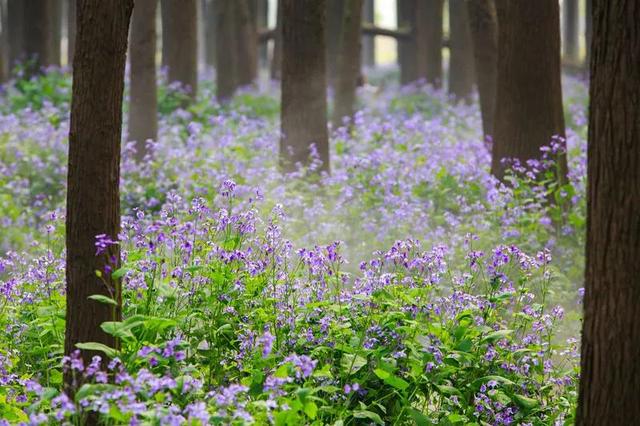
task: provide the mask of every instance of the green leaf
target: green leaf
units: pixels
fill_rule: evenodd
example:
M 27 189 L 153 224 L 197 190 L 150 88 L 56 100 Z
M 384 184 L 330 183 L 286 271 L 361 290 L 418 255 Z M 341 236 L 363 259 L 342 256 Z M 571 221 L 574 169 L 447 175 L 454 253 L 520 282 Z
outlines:
M 404 390 L 409 387 L 409 383 L 403 379 L 388 372 L 384 370 L 380 369 L 374 369 L 374 373 L 387 384 L 395 388 L 400 390 Z
M 535 399 L 521 395 L 515 394 L 512 399 L 521 407 L 525 409 L 530 410 L 538 406 L 539 405 L 539 401 Z
M 384 423 L 380 416 L 377 413 L 366 410 L 362 410 L 358 411 L 355 411 L 352 415 L 356 418 L 364 418 L 369 419 L 380 425 L 384 425 Z
M 481 343 L 493 343 L 513 333 L 513 330 L 507 329 L 503 329 L 505 330 L 500 330 L 490 333 L 482 339 Z
M 354 374 L 367 364 L 367 359 L 355 354 L 348 354 L 344 353 L 341 362 L 341 367 L 343 371 L 348 374 Z
M 112 279 L 119 279 L 123 277 L 130 269 L 122 267 L 114 271 L 111 275 Z
M 101 394 L 114 389 L 116 386 L 109 384 L 84 384 L 76 393 L 74 397 L 76 402 L 80 402 L 81 400 L 93 395 L 97 394 Z
M 416 426 L 432 426 L 433 424 L 429 418 L 419 411 L 415 409 L 411 409 L 410 412 L 411 416 L 415 422 Z
M 307 416 L 311 419 L 315 419 L 317 415 L 318 409 L 317 405 L 313 402 L 312 401 L 308 401 L 304 406 L 304 411 Z
M 118 303 L 113 299 L 107 296 L 98 294 L 95 294 L 90 296 L 87 298 L 98 302 L 115 306 L 118 306 Z
M 465 422 L 469 419 L 467 417 L 456 413 L 453 413 L 446 417 L 452 423 L 456 423 Z
M 129 327 L 125 325 L 121 322 L 109 321 L 101 324 L 101 329 L 106 333 L 118 338 L 125 340 L 135 340 L 135 338 L 131 331 Z
M 446 385 L 436 385 L 436 386 L 441 393 L 445 395 L 456 395 L 461 396 L 461 392 L 456 388 L 452 386 Z
M 102 352 L 108 356 L 109 358 L 113 358 L 117 356 L 118 352 L 114 349 L 108 346 L 101 343 L 95 342 L 86 342 L 84 343 L 77 343 L 76 346 L 78 349 L 91 351 Z

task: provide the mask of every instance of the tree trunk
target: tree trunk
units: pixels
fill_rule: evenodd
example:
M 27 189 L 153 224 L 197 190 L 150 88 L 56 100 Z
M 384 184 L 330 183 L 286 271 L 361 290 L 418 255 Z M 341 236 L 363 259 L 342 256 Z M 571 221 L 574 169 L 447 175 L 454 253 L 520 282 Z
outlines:
M 375 66 L 375 38 L 370 35 L 362 35 L 362 63 L 369 68 Z M 374 26 L 375 22 L 375 0 L 364 0 L 363 13 L 363 21 Z
M 268 29 L 268 24 L 269 0 L 252 0 L 253 4 L 252 6 L 255 13 L 253 13 L 254 17 L 255 29 L 258 30 L 264 30 Z M 267 43 L 260 43 L 256 42 L 258 50 L 258 63 L 259 67 L 266 67 L 268 62 L 268 54 Z M 257 38 L 257 31 L 254 36 Z
M 345 117 L 349 118 L 353 117 L 356 99 L 356 92 L 361 70 L 361 34 L 362 20 L 363 0 L 346 0 L 345 5 L 342 36 L 340 47 L 337 78 L 336 85 L 333 121 L 334 126 L 340 126 Z
M 197 90 L 198 53 L 197 36 L 197 0 L 163 0 L 161 5 L 162 9 L 163 37 L 163 63 L 167 68 L 169 83 L 177 82 L 188 92 L 192 99 L 196 98 Z
M 119 190 L 120 168 L 120 143 L 122 123 L 122 106 L 128 27 L 134 0 L 78 0 L 77 7 L 78 18 L 77 47 L 74 66 L 69 141 L 68 186 L 66 224 L 66 291 L 67 297 L 65 345 L 65 354 L 71 354 L 80 342 L 98 342 L 114 348 L 119 344 L 114 337 L 102 331 L 100 325 L 106 321 L 118 321 L 121 317 L 121 284 L 108 273 L 108 265 L 113 269 L 118 267 L 120 252 L 118 245 L 111 245 L 105 254 L 96 255 L 96 236 L 103 233 L 115 240 L 120 230 L 120 209 Z M 116 307 L 87 298 L 93 294 L 108 296 L 117 301 Z M 65 375 L 66 390 L 73 391 L 74 385 L 71 373 Z M 94 353 L 89 351 L 81 351 L 86 366 Z M 96 276 L 96 271 L 102 271 L 102 280 Z
M 295 171 L 297 162 L 304 166 L 310 164 L 313 144 L 322 163 L 319 170 L 329 172 L 329 148 L 327 127 L 326 74 L 325 17 L 326 5 L 324 0 L 282 0 L 283 11 L 282 44 L 283 53 L 282 62 L 281 121 L 280 160 L 283 171 L 288 172 Z
M 450 46 L 449 83 L 449 93 L 457 100 L 471 101 L 475 76 L 471 35 L 466 0 L 449 0 Z
M 578 0 L 564 0 L 562 13 L 563 17 L 563 37 L 562 41 L 564 54 L 567 59 L 574 62 L 578 60 L 579 54 L 578 29 L 578 23 L 579 5 Z
M 236 45 L 235 58 L 236 64 L 237 82 L 238 86 L 245 86 L 253 84 L 257 77 L 258 43 L 255 21 L 252 15 L 249 0 L 233 0 Z
M 494 0 L 478 0 L 476 1 L 467 1 L 469 20 L 475 65 L 475 69 L 482 117 L 483 131 L 485 138 L 493 134 L 493 119 L 495 107 L 497 62 L 497 20 Z
M 342 27 L 344 19 L 345 3 L 348 0 L 326 0 L 326 30 L 325 34 L 326 40 L 326 50 L 327 74 L 329 85 L 335 89 L 338 72 L 338 60 L 340 48 L 340 42 L 343 29 Z
M 51 26 L 51 31 L 48 35 L 51 44 L 50 48 L 50 55 L 48 59 L 47 65 L 50 65 L 58 67 L 61 65 L 61 53 L 62 19 L 62 0 L 49 0 L 51 3 L 51 14 L 50 18 Z
M 51 50 L 52 44 L 50 40 L 50 35 L 52 31 L 52 26 L 53 5 L 52 0 L 22 0 L 24 3 L 24 15 L 25 19 L 24 48 L 27 62 L 26 71 L 26 75 L 29 76 L 41 72 L 43 67 L 50 63 L 52 55 Z
M 67 17 L 67 39 L 68 43 L 67 52 L 68 56 L 67 61 L 69 65 L 73 65 L 73 59 L 75 50 L 76 28 L 76 4 L 77 0 L 68 0 Z
M 8 16 L 8 22 L 9 66 L 12 70 L 16 65 L 24 60 L 24 51 L 25 47 L 24 43 L 25 27 L 25 2 L 22 0 L 8 0 L 7 10 Z
M 216 67 L 216 14 L 217 0 L 206 0 L 205 7 L 205 56 L 206 64 L 209 66 Z
M 8 25 L 7 10 L 7 2 L 3 1 L 0 4 L 0 23 L 1 27 L 0 38 L 0 84 L 5 82 L 8 80 L 10 71 L 8 62 L 9 56 L 8 33 L 7 29 Z
M 591 55 L 592 33 L 592 8 L 593 10 L 592 0 L 586 0 L 585 9 L 585 33 L 586 55 L 585 61 L 586 67 L 584 67 L 588 70 L 590 69 Z
M 282 5 L 281 7 L 282 0 L 277 0 L 276 24 L 273 47 L 273 53 L 270 72 L 272 80 L 280 80 L 281 76 L 282 50 Z
M 540 148 L 549 144 L 554 136 L 564 136 L 564 121 L 562 101 L 560 47 L 559 5 L 557 0 L 496 0 L 498 23 L 498 51 L 496 107 L 494 119 L 494 140 L 492 158 L 492 173 L 501 180 L 504 175 L 503 158 L 517 158 L 523 163 L 527 160 L 541 158 Z M 560 155 L 558 159 L 561 172 L 559 178 L 561 182 L 566 174 L 566 155 Z
M 130 102 L 128 127 L 129 125 L 129 140 L 136 141 L 136 160 L 141 161 L 147 153 L 146 140 L 157 140 L 157 97 L 155 56 L 156 50 L 156 22 L 157 0 L 136 0 L 131 26 L 130 45 Z
M 640 3 L 632 1 L 594 1 L 593 18 L 594 30 L 590 85 L 590 104 L 588 146 L 588 164 L 586 269 L 580 388 L 576 425 L 636 425 L 640 414 L 638 399 L 640 392 L 640 283 L 640 144 L 640 25 Z
M 236 26 L 234 17 L 235 13 L 234 0 L 217 0 L 216 35 L 216 77 L 217 97 L 219 102 L 224 103 L 231 99 L 238 85 L 236 68 L 237 64 L 235 57 L 237 50 Z

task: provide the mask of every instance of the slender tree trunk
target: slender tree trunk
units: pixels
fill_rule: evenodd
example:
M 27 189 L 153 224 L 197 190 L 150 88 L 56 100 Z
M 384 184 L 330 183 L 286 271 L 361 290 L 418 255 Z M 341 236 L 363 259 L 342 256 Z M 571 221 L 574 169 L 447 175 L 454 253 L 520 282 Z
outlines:
M 168 81 L 172 83 L 177 82 L 195 99 L 197 92 L 198 53 L 197 34 L 197 0 L 163 0 L 161 5 L 163 9 L 162 15 L 163 31 L 163 58 L 166 53 L 166 62 L 162 59 L 168 70 Z
M 9 66 L 12 70 L 17 64 L 22 62 L 25 58 L 24 52 L 25 47 L 24 43 L 25 27 L 25 2 L 22 0 L 8 0 L 7 10 L 8 16 L 8 26 L 9 60 Z
M 22 0 L 24 4 L 25 23 L 24 44 L 25 55 L 28 62 L 26 69 L 28 76 L 41 72 L 43 67 L 50 63 L 52 55 L 51 50 L 52 44 L 49 38 L 53 28 L 52 22 L 53 8 L 52 0 Z
M 78 18 L 77 48 L 74 65 L 69 142 L 68 185 L 66 224 L 66 263 L 67 297 L 65 345 L 65 354 L 75 351 L 77 343 L 97 342 L 116 348 L 118 343 L 114 337 L 104 332 L 99 325 L 106 321 L 118 321 L 121 317 L 121 298 L 120 283 L 112 278 L 107 267 L 117 268 L 121 253 L 117 245 L 110 246 L 105 254 L 96 255 L 96 236 L 103 233 L 115 240 L 120 230 L 120 207 L 119 190 L 120 168 L 120 143 L 122 123 L 122 106 L 128 27 L 134 0 L 78 0 L 77 8 Z M 95 293 L 116 299 L 117 307 L 89 299 Z M 72 393 L 74 385 L 72 374 L 65 374 L 65 385 Z M 86 365 L 94 354 L 89 351 L 81 351 Z M 102 280 L 96 276 L 96 271 L 102 271 Z
M 345 6 L 346 0 L 326 0 L 326 29 L 325 33 L 327 54 L 326 52 L 327 72 L 328 83 L 331 87 L 335 88 L 337 82 L 338 68 L 338 61 L 340 49 L 340 41 L 342 36 Z
M 257 77 L 258 45 L 257 35 L 255 21 L 252 15 L 249 0 L 233 0 L 234 17 L 235 25 L 236 51 L 234 57 L 236 62 L 237 84 L 240 86 L 245 86 L 253 84 Z
M 67 35 L 68 43 L 67 52 L 68 56 L 67 61 L 69 65 L 73 65 L 73 59 L 75 50 L 76 28 L 76 4 L 77 0 L 68 0 L 67 17 Z
M 216 66 L 216 24 L 216 14 L 217 0 L 206 0 L 205 7 L 205 51 L 206 65 L 214 67 Z
M 449 0 L 450 46 L 449 83 L 449 93 L 457 100 L 471 101 L 475 76 L 472 43 L 468 12 L 466 4 L 467 0 Z
M 62 27 L 62 0 L 47 0 L 51 2 L 51 14 L 50 18 L 51 26 L 51 31 L 48 35 L 51 44 L 50 48 L 50 55 L 48 59 L 47 65 L 52 65 L 58 67 L 61 65 L 61 49 Z
M 422 16 L 417 16 L 418 6 L 417 0 L 397 0 L 397 27 L 411 30 L 411 37 L 398 42 L 398 61 L 400 69 L 400 80 L 401 84 L 408 84 L 417 80 L 421 77 L 418 62 L 419 59 L 425 59 L 425 52 L 420 49 L 419 41 L 421 41 L 420 32 L 424 27 L 421 21 Z
M 339 55 L 338 72 L 336 83 L 335 100 L 333 122 L 335 126 L 339 126 L 345 117 L 349 118 L 353 117 L 356 99 L 356 92 L 361 70 L 361 37 L 363 0 L 346 0 L 345 5 L 344 18 L 342 26 L 343 30 Z
M 157 98 L 155 54 L 156 50 L 156 24 L 157 0 L 136 0 L 131 24 L 130 47 L 130 103 L 128 124 L 129 128 L 129 140 L 136 141 L 136 160 L 141 161 L 147 153 L 146 140 L 157 140 Z
M 365 35 L 362 38 L 362 63 L 368 67 L 372 67 L 375 66 L 375 39 L 373 36 Z M 375 22 L 375 0 L 364 0 L 363 13 L 363 22 L 373 25 Z
M 640 84 L 640 3 L 633 1 L 611 0 L 595 0 L 593 12 L 593 58 L 591 63 L 588 156 L 586 273 L 582 338 L 581 375 L 576 425 L 628 425 L 637 424 L 640 414 L 638 399 L 640 392 L 640 261 Z
M 272 80 L 280 80 L 281 76 L 282 50 L 282 7 L 281 5 L 282 1 L 278 0 L 277 5 L 276 20 L 276 24 L 273 47 L 273 55 L 271 64 L 271 68 L 270 72 Z
M 217 97 L 219 102 L 224 103 L 231 99 L 238 85 L 238 78 L 236 69 L 237 63 L 235 56 L 237 53 L 236 22 L 234 18 L 235 8 L 232 0 L 217 0 L 216 35 L 216 75 Z
M 8 34 L 7 1 L 0 1 L 0 23 L 1 27 L 0 40 L 0 85 L 8 80 L 10 71 L 9 66 L 9 55 Z
M 497 64 L 497 20 L 494 0 L 477 0 L 475 1 L 467 1 L 469 20 L 475 65 L 475 69 L 481 109 L 484 138 L 493 134 L 493 125 L 495 105 Z
M 492 159 L 492 172 L 498 179 L 503 179 L 504 171 L 503 158 L 515 158 L 523 162 L 541 157 L 540 147 L 550 144 L 553 136 L 564 136 L 564 120 L 562 102 L 560 48 L 559 3 L 555 0 L 497 0 L 498 30 L 498 63 L 496 109 L 494 119 L 494 139 Z M 562 182 L 566 173 L 566 155 L 560 155 L 558 159 L 561 172 L 559 178 Z
M 578 23 L 579 5 L 578 0 L 564 0 L 562 13 L 563 17 L 563 37 L 562 41 L 564 54 L 567 59 L 574 62 L 578 60 L 579 54 L 578 29 Z
M 585 9 L 585 36 L 586 48 L 585 67 L 588 71 L 590 68 L 591 56 L 592 34 L 592 11 L 593 9 L 592 0 L 586 0 Z
M 269 0 L 253 0 L 253 8 L 255 11 L 254 17 L 255 27 L 258 30 L 264 30 L 268 29 L 268 22 Z M 259 43 L 256 41 L 258 48 L 258 67 L 266 67 L 268 62 L 268 54 L 267 43 Z M 257 33 L 256 31 L 255 37 L 257 37 Z
M 297 162 L 304 166 L 310 164 L 313 144 L 322 163 L 320 171 L 329 171 L 329 148 L 327 127 L 326 74 L 325 17 L 326 5 L 324 0 L 282 0 L 283 11 L 282 46 L 283 51 L 282 64 L 281 115 L 281 127 L 280 156 L 282 169 L 286 172 L 295 171 Z

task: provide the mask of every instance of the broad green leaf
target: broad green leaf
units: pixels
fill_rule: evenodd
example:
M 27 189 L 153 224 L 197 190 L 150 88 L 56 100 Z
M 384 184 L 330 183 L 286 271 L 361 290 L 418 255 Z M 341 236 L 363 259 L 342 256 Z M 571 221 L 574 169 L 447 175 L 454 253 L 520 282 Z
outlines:
M 116 306 L 118 305 L 116 301 L 108 296 L 97 294 L 88 297 L 88 299 L 94 300 L 99 302 L 102 303 L 111 305 Z
M 380 425 L 384 425 L 384 423 L 380 416 L 377 413 L 366 410 L 362 410 L 358 411 L 355 411 L 352 415 L 356 418 L 364 418 L 369 419 Z
M 85 350 L 93 351 L 102 352 L 108 356 L 109 358 L 113 358 L 117 356 L 118 352 L 114 349 L 108 346 L 101 343 L 95 342 L 87 342 L 83 343 L 77 343 L 76 346 L 78 349 Z
M 367 364 L 367 359 L 358 355 L 352 354 L 348 354 L 344 353 L 341 361 L 341 365 L 342 371 L 348 374 L 354 374 Z
M 482 343 L 493 343 L 513 333 L 513 330 L 507 329 L 503 329 L 505 330 L 500 330 L 490 333 L 482 339 Z

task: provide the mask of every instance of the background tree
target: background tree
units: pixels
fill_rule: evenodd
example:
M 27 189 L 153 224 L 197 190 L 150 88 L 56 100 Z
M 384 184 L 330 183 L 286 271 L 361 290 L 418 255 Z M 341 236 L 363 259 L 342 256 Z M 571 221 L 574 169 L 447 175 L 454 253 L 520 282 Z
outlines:
M 342 27 L 344 19 L 345 6 L 346 0 L 326 0 L 326 29 L 325 33 L 326 41 L 326 50 L 327 76 L 330 87 L 335 87 L 338 74 L 338 61 L 340 49 L 340 42 L 342 35 Z
M 515 158 L 524 161 L 541 157 L 540 148 L 549 144 L 553 136 L 564 136 L 564 118 L 562 104 L 560 46 L 559 3 L 555 0 L 540 0 L 533 2 L 526 0 L 497 0 L 498 36 L 497 88 L 492 159 L 492 173 L 501 180 L 504 173 L 503 158 Z M 566 155 L 560 155 L 559 160 L 561 179 L 566 173 Z
M 325 16 L 326 6 L 324 0 L 282 0 L 282 50 L 281 129 L 280 153 L 281 167 L 285 172 L 294 171 L 297 163 L 309 164 L 312 143 L 314 143 L 322 163 L 321 170 L 329 171 L 329 148 L 327 126 L 326 75 Z
M 157 0 L 136 0 L 131 26 L 130 43 L 130 101 L 128 126 L 129 140 L 136 141 L 136 155 L 138 160 L 142 160 L 146 153 L 146 139 L 157 140 L 157 101 L 156 64 L 155 60 L 156 50 L 156 24 Z
M 276 17 L 276 24 L 274 33 L 273 44 L 273 52 L 271 64 L 270 75 L 271 79 L 275 80 L 279 80 L 281 76 L 282 48 L 282 2 L 278 0 L 277 4 Z
M 7 2 L 0 2 L 0 26 L 1 24 L 0 33 L 0 84 L 8 80 L 10 70 L 9 61 L 8 29 Z
M 73 58 L 75 49 L 76 29 L 76 4 L 77 0 L 68 0 L 67 9 L 67 50 L 67 63 L 71 66 L 73 63 Z
M 194 99 L 197 93 L 198 50 L 197 29 L 197 0 L 163 0 L 161 4 L 162 22 L 163 64 L 167 69 L 169 83 L 178 82 Z
M 449 93 L 457 100 L 464 100 L 470 103 L 475 79 L 473 53 L 468 12 L 466 4 L 467 0 L 449 0 L 449 47 L 450 54 L 449 77 Z
M 52 61 L 52 49 L 51 34 L 53 30 L 53 0 L 22 0 L 24 3 L 23 9 L 24 17 L 24 53 L 27 64 L 26 71 L 28 75 L 40 72 L 44 66 L 49 65 Z
M 356 92 L 361 71 L 361 34 L 362 22 L 363 0 L 345 0 L 345 9 L 343 14 L 342 35 L 340 43 L 340 50 L 338 60 L 338 72 L 336 80 L 336 84 L 333 121 L 334 126 L 339 126 L 345 117 L 352 118 L 354 111 L 356 99 Z
M 235 27 L 236 49 L 234 57 L 236 64 L 237 82 L 238 86 L 245 86 L 253 84 L 257 77 L 258 49 L 258 43 L 255 17 L 250 6 L 250 0 L 233 0 L 233 8 Z
M 118 321 L 121 316 L 121 303 L 120 284 L 106 272 L 101 279 L 96 276 L 96 271 L 105 271 L 108 266 L 116 268 L 120 259 L 119 246 L 111 245 L 106 253 L 96 256 L 96 236 L 102 233 L 116 240 L 120 229 L 119 181 L 120 177 L 120 143 L 122 123 L 122 104 L 128 28 L 134 0 L 77 0 L 77 34 L 72 93 L 69 144 L 67 209 L 66 218 L 66 296 L 67 300 L 66 315 L 65 354 L 69 354 L 76 349 L 76 343 L 97 342 L 113 347 L 118 346 L 115 338 L 101 330 L 100 325 L 106 321 Z M 107 295 L 118 302 L 116 307 L 88 299 L 93 294 Z M 68 389 L 73 384 L 70 372 L 64 379 Z M 85 363 L 90 361 L 92 352 L 82 351 Z
M 362 63 L 368 67 L 371 67 L 375 65 L 375 40 L 373 36 L 369 35 L 363 35 L 362 40 Z M 364 0 L 363 11 L 363 22 L 371 25 L 375 24 L 375 0 Z
M 237 46 L 235 14 L 235 9 L 233 0 L 217 0 L 216 33 L 215 39 L 216 43 L 216 85 L 218 102 L 227 102 L 233 95 L 238 85 L 235 55 L 237 51 Z
M 466 2 L 468 11 L 470 32 L 473 47 L 474 67 L 478 88 L 482 119 L 483 131 L 485 138 L 493 133 L 496 87 L 497 61 L 497 19 L 494 0 L 475 0 Z
M 16 64 L 24 60 L 24 49 L 25 17 L 24 13 L 25 3 L 23 0 L 8 0 L 7 6 L 8 24 L 8 36 L 7 34 L 9 48 L 8 57 L 9 66 L 12 70 L 16 65 Z
M 562 6 L 563 24 L 563 35 L 562 42 L 564 55 L 566 59 L 572 62 L 577 62 L 579 55 L 578 28 L 579 3 L 578 0 L 563 0 Z
M 48 35 L 51 44 L 50 48 L 50 53 L 47 65 L 60 66 L 61 64 L 61 51 L 62 29 L 63 5 L 61 0 L 47 0 L 51 2 L 51 15 L 49 18 L 51 27 L 51 31 Z
M 216 17 L 216 0 L 205 0 L 204 11 L 205 35 L 205 60 L 207 65 L 210 66 L 215 67 L 216 63 L 215 59 L 216 57 L 216 32 L 217 34 L 216 25 L 217 20 Z
M 640 392 L 640 328 L 638 317 L 640 313 L 640 183 L 640 38 L 640 3 L 620 0 L 598 0 L 593 2 L 593 56 L 591 64 L 588 148 L 588 163 L 586 269 L 580 388 L 576 425 L 634 425 L 640 417 L 638 398 Z

